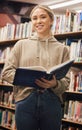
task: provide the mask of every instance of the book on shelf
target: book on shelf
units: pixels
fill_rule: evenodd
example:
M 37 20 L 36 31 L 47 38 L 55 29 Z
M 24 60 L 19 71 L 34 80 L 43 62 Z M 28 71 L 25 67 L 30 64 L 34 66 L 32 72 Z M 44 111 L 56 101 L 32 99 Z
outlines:
M 68 61 L 67 61 L 58 65 L 57 65 L 53 67 L 49 70 L 47 71 L 44 67 L 40 66 L 36 66 L 24 67 L 25 68 L 20 67 L 16 69 L 16 72 L 14 78 L 13 85 L 24 86 L 28 86 L 37 88 L 38 87 L 35 83 L 36 78 L 37 79 L 40 79 L 40 81 L 42 77 L 48 80 L 52 79 L 52 76 L 55 75 L 56 79 L 59 80 L 65 77 L 65 76 L 69 70 L 72 65 L 74 61 L 75 60 L 70 60 Z

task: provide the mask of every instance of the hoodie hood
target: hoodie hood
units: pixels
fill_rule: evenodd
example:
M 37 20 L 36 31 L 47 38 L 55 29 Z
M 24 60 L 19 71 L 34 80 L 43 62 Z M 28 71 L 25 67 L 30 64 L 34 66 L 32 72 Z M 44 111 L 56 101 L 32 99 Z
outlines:
M 29 39 L 33 40 L 37 40 L 45 42 L 46 41 L 48 41 L 57 42 L 56 37 L 55 39 L 54 35 L 49 36 L 51 37 L 45 38 L 40 38 L 36 35 L 38 34 L 34 34 L 34 35 L 29 38 Z

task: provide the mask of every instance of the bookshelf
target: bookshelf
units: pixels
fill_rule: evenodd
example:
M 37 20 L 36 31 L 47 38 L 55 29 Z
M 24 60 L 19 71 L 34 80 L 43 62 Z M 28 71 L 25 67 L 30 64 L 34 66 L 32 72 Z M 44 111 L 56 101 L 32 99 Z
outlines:
M 15 106 L 13 98 L 13 87 L 12 85 L 5 82 L 3 84 L 0 80 L 0 129 L 3 130 L 1 129 L 6 130 L 16 130 L 15 121 Z M 0 41 L 0 49 L 4 50 L 5 48 L 13 46 L 18 39 L 16 40 L 10 40 L 4 41 Z M 0 56 L 0 74 L 3 68 L 5 63 L 5 58 L 4 60 L 2 56 L 2 59 Z M 2 55 L 2 52 L 1 53 Z
M 69 32 L 60 34 L 54 34 L 54 37 L 58 39 L 59 40 L 66 40 L 66 38 L 73 38 L 71 39 L 76 38 L 82 38 L 82 31 L 78 31 L 80 32 L 71 32 L 67 33 Z M 18 40 L 22 39 L 20 38 L 21 39 L 16 39 L 8 40 L 0 41 L 0 47 L 2 45 L 15 44 Z
M 62 118 L 62 130 L 81 130 L 82 128 L 82 121 L 80 122 L 72 119 Z M 56 34 L 54 35 L 55 37 L 56 38 L 60 41 L 68 39 L 76 39 L 77 42 L 78 39 L 82 39 L 82 31 L 77 31 L 79 32 L 68 32 L 60 34 Z M 64 94 L 64 101 L 68 101 L 67 102 L 71 100 L 73 101 L 77 101 L 82 103 L 82 92 L 76 91 L 66 91 Z M 82 61 L 78 61 L 80 62 L 76 61 L 73 65 L 73 66 L 79 68 L 82 72 Z
M 9 84 L 3 83 L 0 82 L 0 129 L 1 129 L 5 130 L 3 129 L 11 130 L 16 130 L 15 119 L 15 107 L 13 95 L 13 86 Z
M 60 34 L 54 34 L 55 38 L 57 38 L 59 40 L 66 40 L 64 39 L 69 38 L 73 39 L 73 38 L 77 39 L 82 38 L 82 31 L 77 31 L 79 32 L 68 32 Z
M 6 57 L 9 53 L 13 47 L 16 42 L 21 39 L 28 37 L 29 33 L 25 30 L 27 30 L 27 26 L 30 20 L 29 15 L 29 14 L 31 10 L 35 5 L 35 4 L 24 3 L 16 2 L 4 2 L 3 0 L 1 8 L 3 9 L 6 5 L 11 11 L 7 12 L 7 13 L 3 11 L 0 15 L 2 16 L 2 19 L 0 23 L 0 74 L 4 66 Z M 13 86 L 5 82 L 2 83 L 0 79 L 0 129 L 7 130 L 16 130 L 15 119 L 15 106 L 13 96 Z M 21 13 L 20 14 L 20 10 L 24 7 L 27 7 L 27 13 L 26 15 Z M 24 31 L 28 33 L 25 34 L 24 35 Z M 19 8 L 18 11 L 17 13 L 17 8 Z M 31 26 L 29 28 L 31 31 Z M 14 6 L 11 5 L 13 4 Z M 5 15 L 3 14 L 6 13 Z M 28 18 L 27 16 L 28 14 Z M 20 22 L 19 20 L 20 18 Z M 10 27 L 10 31 L 9 29 Z M 22 33 L 23 31 L 23 35 Z
M 64 95 L 64 104 L 63 111 L 64 115 L 63 113 L 62 124 L 62 130 L 72 130 L 73 127 L 73 130 L 81 130 L 82 126 L 82 91 L 78 90 L 76 91 L 72 90 L 72 91 L 69 90 L 65 92 Z M 75 61 L 74 66 L 78 67 L 76 66 L 79 66 L 82 71 L 82 66 L 81 68 L 82 64 L 82 62 L 76 62 Z
M 6 46 L 15 44 L 18 40 L 21 40 L 19 39 L 14 39 L 12 40 L 8 40 L 0 41 L 0 46 L 4 46 L 2 45 Z M 1 64 L 1 63 L 0 62 L 0 64 Z
M 74 100 L 75 102 L 75 100 L 82 101 L 82 92 L 67 91 L 66 91 L 64 95 L 65 96 L 65 100 L 68 100 L 66 101 L 70 100 Z M 65 127 L 71 126 L 76 127 L 80 127 L 78 128 L 82 127 L 82 122 L 76 122 L 78 121 L 69 120 L 64 118 L 63 117 L 62 122 L 63 128 L 62 126 L 63 129 L 61 130 L 64 130 Z M 82 36 L 82 32 L 73 32 L 75 33 L 71 32 L 70 33 L 58 34 L 53 35 L 58 39 L 60 40 L 63 36 L 63 39 L 65 39 L 69 37 L 70 36 L 72 38 L 76 36 L 79 36 L 80 39 Z M 13 45 L 19 40 L 21 39 L 12 39 L 14 40 L 9 40 L 5 41 L 7 40 L 3 41 L 0 41 L 0 48 L 4 47 L 2 46 L 7 46 L 5 47 Z M 0 83 L 0 88 L 6 90 L 7 91 L 11 90 L 12 91 L 13 86 L 11 85 L 5 84 L 7 85 L 3 84 Z M 4 109 L 2 110 L 6 109 L 10 111 L 13 111 L 14 113 L 15 109 L 16 108 L 11 107 L 3 106 L 5 105 L 0 105 L 0 109 Z M 80 66 L 82 66 L 82 62 L 77 62 L 73 65 L 76 66 L 82 67 Z M 0 128 L 11 130 L 11 128 L 9 127 L 5 127 L 7 126 L 0 125 Z M 0 62 L 0 67 L 3 68 L 5 62 Z
M 82 92 L 69 91 L 66 91 L 64 95 L 65 96 L 65 100 L 71 100 L 74 99 L 72 100 L 82 101 Z
M 12 130 L 12 128 L 1 125 L 0 126 L 1 130 L 4 130 L 2 129 L 7 130 Z
M 74 102 L 80 102 L 82 105 L 82 90 L 81 92 L 72 90 L 72 92 L 70 89 L 68 92 L 67 90 L 64 94 L 64 101 L 65 101 L 63 110 L 62 126 L 62 130 L 81 130 L 82 128 L 82 120 L 80 121 L 74 120 L 72 119 L 74 118 L 70 117 L 66 117 L 65 112 L 66 108 L 64 107 L 67 107 L 68 110 L 68 106 L 66 106 L 65 105 L 66 103 L 67 105 L 70 101 L 71 106 L 69 106 L 72 107 L 72 102 L 73 104 L 74 105 L 73 101 Z M 76 44 L 80 41 L 78 41 L 79 39 L 82 40 L 82 29 L 81 31 L 78 27 L 78 29 L 75 29 L 78 31 L 68 32 L 70 31 L 65 32 L 65 30 L 63 33 L 59 33 L 58 35 L 58 33 L 54 34 L 55 38 L 61 42 L 63 42 L 67 44 L 68 45 L 66 42 L 69 40 L 69 46 L 72 42 L 76 42 Z M 82 61 L 76 60 L 76 61 L 73 65 L 73 66 L 79 68 L 82 72 Z M 75 28 L 77 28 L 76 25 L 75 23 Z M 72 83 L 75 81 L 71 80 Z M 67 114 L 69 115 L 67 116 L 70 116 L 70 114 L 66 113 Z M 82 111 L 80 113 L 82 116 Z M 71 83 L 72 89 L 73 87 Z M 77 25 L 79 26 L 78 22 Z M 70 108 L 69 112 L 71 109 L 72 108 Z M 59 26 L 61 26 L 60 23 Z M 82 57 L 81 55 L 80 59 Z M 72 50 L 74 49 L 73 47 Z M 61 16 L 60 17 L 61 19 Z M 75 52 L 76 54 L 76 51 Z M 76 83 L 77 85 L 77 82 Z M 82 110 L 82 107 L 81 108 Z
M 64 128 L 66 124 L 66 127 L 69 127 L 69 125 L 76 128 L 79 128 L 77 127 L 82 128 L 82 123 L 76 121 L 72 121 L 71 119 L 71 121 L 67 119 L 62 119 L 62 124 L 64 124 Z
M 27 28 L 27 26 L 29 22 L 24 22 L 26 23 L 12 24 L 8 24 L 3 27 L 0 28 L 1 29 L 0 32 L 0 74 L 4 66 L 6 59 L 6 58 L 9 54 L 11 50 L 17 41 L 24 38 L 24 39 L 30 36 L 29 35 L 28 33 L 30 33 L 31 28 L 31 26 L 30 26 Z M 7 83 L 8 82 L 2 82 L 0 79 L 0 129 L 6 130 L 4 129 L 11 130 L 16 130 L 15 119 L 15 107 L 14 100 L 13 91 L 13 87 L 12 85 Z M 18 32 L 16 36 L 16 27 L 18 26 L 19 29 L 20 27 L 19 31 L 17 31 Z M 7 29 L 4 31 L 7 31 L 7 33 L 3 33 L 2 35 L 1 31 L 4 29 Z M 14 31 L 13 29 L 11 25 L 15 25 L 14 27 Z M 8 26 L 11 26 L 9 27 L 10 29 L 11 27 L 10 32 L 9 31 Z M 11 37 L 11 33 L 13 34 L 13 38 Z M 25 34 L 27 35 L 24 35 L 25 32 L 24 31 L 28 32 Z M 30 30 L 28 31 L 27 31 L 25 29 L 29 30 L 28 29 L 29 28 Z M 22 35 L 22 28 L 23 29 L 23 33 Z M 9 34 L 9 39 L 7 35 Z M 11 31 L 13 30 L 13 32 Z M 24 29 L 23 28 L 24 26 Z

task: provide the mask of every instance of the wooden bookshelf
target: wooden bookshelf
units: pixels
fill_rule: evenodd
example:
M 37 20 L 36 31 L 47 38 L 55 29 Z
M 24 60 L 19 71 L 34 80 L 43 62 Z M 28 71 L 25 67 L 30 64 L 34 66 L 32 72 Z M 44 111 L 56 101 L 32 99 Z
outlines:
M 55 38 L 57 38 L 59 40 L 63 40 L 67 38 L 69 38 L 73 39 L 71 38 L 76 39 L 82 38 L 82 31 L 78 31 L 80 32 L 70 32 L 59 34 L 54 34 Z
M 65 100 L 72 100 L 76 101 L 74 100 L 81 101 L 82 101 L 82 92 L 78 92 L 72 91 L 74 92 L 70 91 L 66 91 L 64 94 Z
M 7 130 L 12 130 L 12 128 L 6 126 L 0 125 L 0 128 L 3 128 L 0 130 L 4 130 L 2 129 Z M 15 130 L 15 129 L 14 128 L 14 130 Z
M 66 126 L 70 126 L 82 128 L 82 122 L 79 122 L 71 120 L 66 119 L 62 119 L 62 124 L 65 124 Z
M 9 107 L 5 105 L 0 105 L 0 108 L 11 110 L 15 111 L 15 105 L 12 105 L 12 107 Z
M 19 40 L 21 39 L 13 39 L 13 40 L 1 41 L 0 42 L 0 46 L 6 45 L 4 46 L 8 45 L 13 45 L 14 44 Z
M 76 38 L 74 39 L 79 38 L 77 39 L 82 38 L 82 31 L 78 32 L 70 32 L 59 34 L 54 34 L 54 37 L 58 39 L 58 40 L 62 40 L 68 38 Z M 1 41 L 0 42 L 0 47 L 1 45 L 5 45 L 8 44 L 6 45 L 10 44 L 14 44 L 19 40 L 21 39 L 12 39 L 14 40 Z
M 62 40 L 68 38 L 82 38 L 82 31 L 78 32 L 72 32 L 60 34 L 54 34 L 54 37 L 58 39 L 58 40 Z M 65 94 L 65 99 L 67 100 L 71 100 L 71 99 L 75 100 L 82 101 L 82 93 L 80 92 L 74 92 L 66 91 Z M 14 40 L 0 41 L 0 47 L 4 46 L 8 46 L 13 45 L 19 40 L 21 39 L 12 39 Z M 73 125 L 77 126 L 81 126 L 82 128 L 82 123 L 71 121 L 73 120 L 62 119 L 62 124 L 68 125 L 68 126 L 72 125 L 75 126 Z M 2 88 L 6 90 L 12 90 L 13 88 L 13 86 L 8 84 L 9 85 L 3 84 L 0 83 L 0 88 Z M 7 109 L 15 111 L 15 108 L 11 108 L 3 105 L 0 105 L 0 108 L 3 109 Z M 80 68 L 82 66 L 82 62 L 77 63 L 73 64 L 76 66 L 77 64 Z M 6 127 L 0 125 L 1 128 L 11 130 L 13 129 Z M 3 66 L 4 64 L 2 61 L 0 64 L 1 65 Z
M 82 31 L 78 32 L 71 32 L 67 33 L 69 32 L 60 34 L 54 34 L 54 37 L 60 40 L 62 40 L 68 38 L 76 38 L 74 39 L 79 38 L 77 39 L 82 38 Z M 1 41 L 0 40 L 0 45 L 3 45 L 6 44 L 4 45 L 9 44 L 14 44 L 19 40 L 21 39 L 11 39 L 13 40 Z
M 77 68 L 82 70 L 82 61 L 77 61 L 79 62 L 75 62 L 73 65 L 73 67 L 77 67 Z

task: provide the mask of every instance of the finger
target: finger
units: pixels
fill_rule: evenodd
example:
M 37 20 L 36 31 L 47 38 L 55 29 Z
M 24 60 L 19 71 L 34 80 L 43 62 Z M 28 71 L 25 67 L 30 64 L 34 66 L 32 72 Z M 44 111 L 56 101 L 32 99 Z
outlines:
M 55 74 L 54 76 L 53 74 L 53 79 L 56 80 Z
M 48 86 L 53 86 L 54 83 L 55 85 L 56 80 L 54 75 L 53 78 L 51 80 L 47 80 L 43 78 L 41 78 L 41 81 L 46 82 L 44 83 L 48 84 Z
M 49 86 L 47 83 L 43 82 L 42 81 L 37 79 L 35 82 L 37 85 L 43 88 L 48 88 Z
M 48 82 L 50 81 L 44 78 L 41 78 L 41 82 L 42 81 L 46 83 L 50 83 Z
M 53 75 L 53 78 L 55 82 L 55 86 L 57 86 L 58 83 L 56 79 L 55 75 Z

